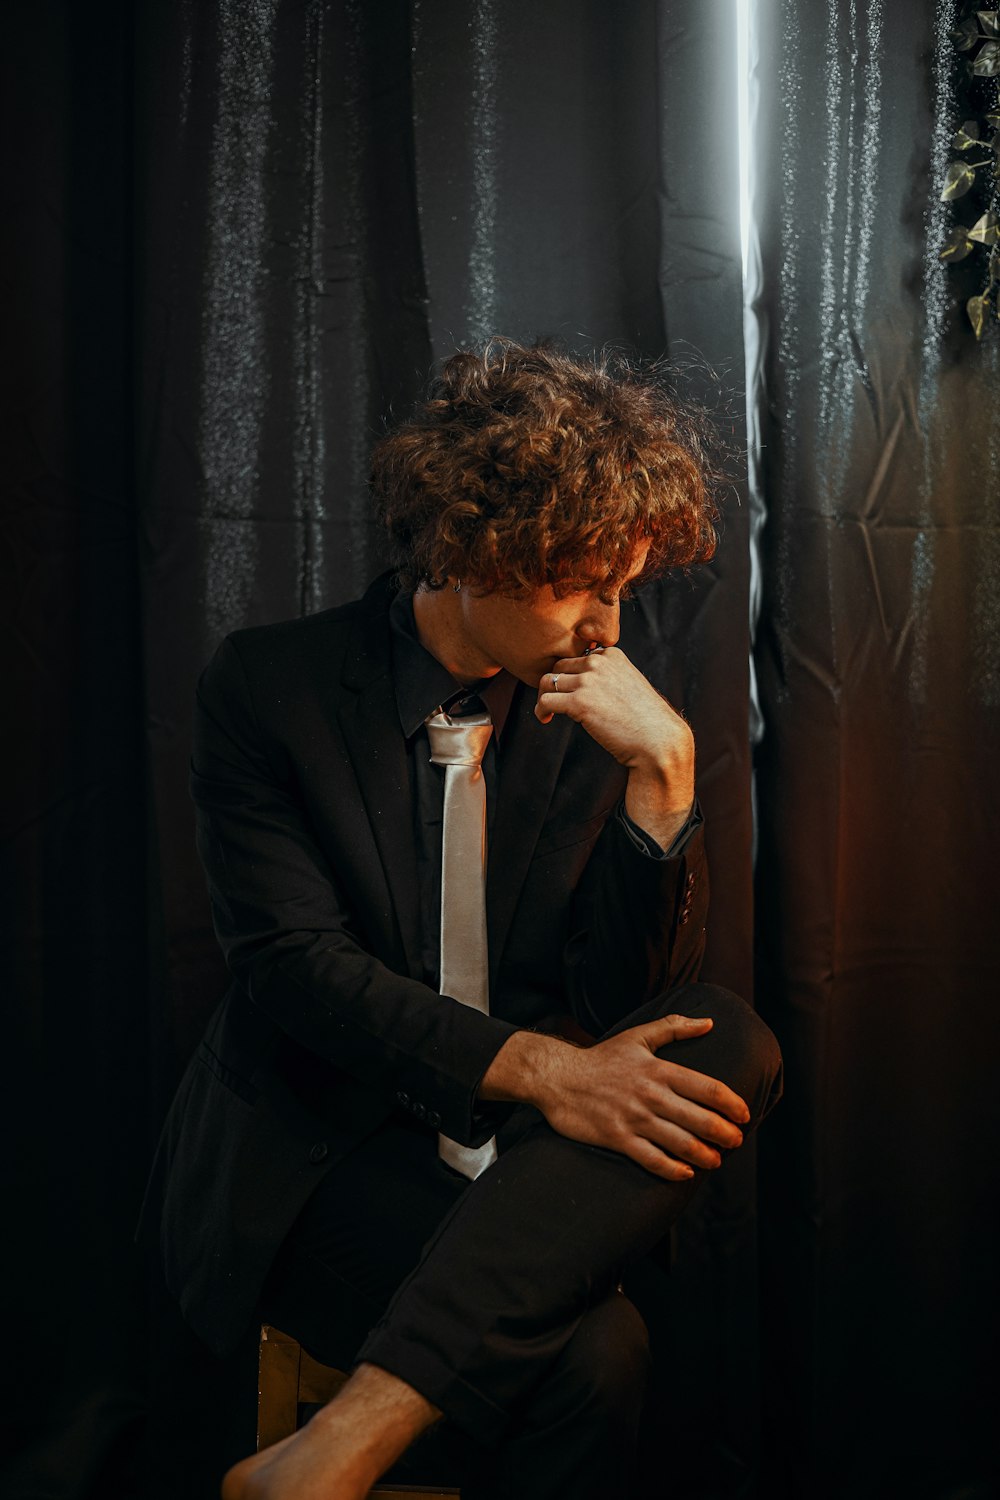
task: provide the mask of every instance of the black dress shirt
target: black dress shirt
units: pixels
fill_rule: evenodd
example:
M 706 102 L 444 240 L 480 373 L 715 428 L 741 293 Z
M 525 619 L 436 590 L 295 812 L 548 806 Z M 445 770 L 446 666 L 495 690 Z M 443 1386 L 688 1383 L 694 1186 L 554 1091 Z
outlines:
M 505 670 L 475 684 L 463 685 L 419 642 L 411 595 L 400 592 L 390 608 L 392 667 L 398 713 L 406 743 L 417 857 L 424 982 L 437 989 L 439 985 L 440 918 L 444 767 L 432 764 L 425 720 L 440 708 L 459 717 L 488 710 L 494 726 L 483 760 L 487 799 L 487 839 L 491 840 L 502 759 L 502 732 L 516 694 L 528 689 Z M 702 819 L 698 805 L 667 851 L 631 819 L 620 802 L 616 814 L 632 841 L 647 857 L 658 859 L 679 856 Z

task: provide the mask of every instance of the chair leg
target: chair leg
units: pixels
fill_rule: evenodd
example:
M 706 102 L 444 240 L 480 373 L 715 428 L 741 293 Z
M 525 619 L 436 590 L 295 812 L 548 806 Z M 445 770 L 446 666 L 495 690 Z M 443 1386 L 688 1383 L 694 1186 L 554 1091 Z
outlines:
M 320 1406 L 330 1401 L 347 1382 L 348 1376 L 338 1369 L 324 1365 L 313 1358 L 306 1350 L 300 1351 L 298 1381 L 298 1401 L 300 1405 L 309 1404 Z
M 460 1497 L 460 1490 L 453 1488 L 442 1488 L 428 1489 L 424 1487 L 403 1485 L 387 1486 L 377 1485 L 370 1493 L 371 1500 L 444 1500 L 444 1497 Z
M 298 1424 L 299 1380 L 301 1348 L 297 1341 L 270 1325 L 264 1324 L 261 1329 L 258 1368 L 257 1451 L 266 1448 L 295 1432 Z

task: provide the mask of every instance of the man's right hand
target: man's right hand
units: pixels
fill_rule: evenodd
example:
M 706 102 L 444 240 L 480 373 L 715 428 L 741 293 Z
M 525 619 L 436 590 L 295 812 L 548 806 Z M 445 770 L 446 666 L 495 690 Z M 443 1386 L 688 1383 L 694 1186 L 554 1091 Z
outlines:
M 694 1175 L 693 1167 L 712 1169 L 722 1164 L 720 1150 L 738 1147 L 744 1138 L 738 1126 L 751 1118 L 745 1102 L 722 1082 L 654 1054 L 672 1042 L 705 1035 L 712 1027 L 711 1019 L 671 1015 L 616 1034 L 585 1049 L 559 1039 L 526 1031 L 514 1033 L 497 1053 L 480 1086 L 479 1097 L 486 1102 L 504 1100 L 530 1103 L 540 1110 L 554 1130 L 572 1139 L 618 1151 L 655 1175 L 670 1180 L 686 1180 Z

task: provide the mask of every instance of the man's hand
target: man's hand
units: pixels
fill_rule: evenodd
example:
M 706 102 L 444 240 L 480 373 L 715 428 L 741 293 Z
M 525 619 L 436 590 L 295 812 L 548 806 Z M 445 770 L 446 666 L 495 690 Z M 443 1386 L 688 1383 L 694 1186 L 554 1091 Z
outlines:
M 575 720 L 629 771 L 625 805 L 631 819 L 666 848 L 688 818 L 694 798 L 694 740 L 690 727 L 617 647 L 584 656 L 560 659 L 540 680 L 535 715 L 543 725 L 559 714 Z
M 479 1089 L 482 1100 L 513 1100 L 535 1104 L 555 1131 L 574 1140 L 618 1151 L 655 1175 L 672 1181 L 692 1178 L 694 1166 L 712 1169 L 722 1164 L 720 1150 L 738 1147 L 744 1138 L 738 1126 L 751 1118 L 743 1100 L 720 1081 L 655 1055 L 656 1051 L 672 1042 L 705 1034 L 713 1024 L 711 1020 L 672 1015 L 625 1031 L 584 1050 L 557 1038 L 526 1032 L 516 1032 L 497 1053 Z

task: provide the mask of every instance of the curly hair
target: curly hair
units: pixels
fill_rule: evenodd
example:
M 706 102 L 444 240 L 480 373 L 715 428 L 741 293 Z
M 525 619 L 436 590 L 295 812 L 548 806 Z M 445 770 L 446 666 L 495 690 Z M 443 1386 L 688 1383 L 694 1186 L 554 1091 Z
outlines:
M 529 346 L 496 337 L 479 350 L 460 350 L 449 358 L 411 418 L 379 440 L 372 457 L 372 487 L 377 511 L 388 530 L 394 563 L 403 586 L 440 588 L 451 577 L 480 590 L 520 598 L 550 584 L 559 595 L 622 581 L 641 542 L 650 543 L 642 578 L 710 559 L 716 547 L 716 514 L 699 419 L 664 391 L 658 366 L 633 366 L 618 352 L 583 358 L 541 340 Z

